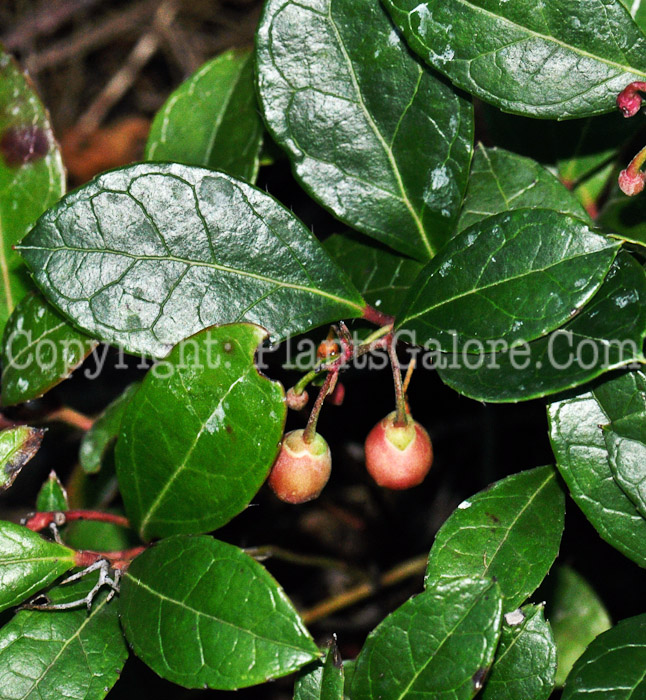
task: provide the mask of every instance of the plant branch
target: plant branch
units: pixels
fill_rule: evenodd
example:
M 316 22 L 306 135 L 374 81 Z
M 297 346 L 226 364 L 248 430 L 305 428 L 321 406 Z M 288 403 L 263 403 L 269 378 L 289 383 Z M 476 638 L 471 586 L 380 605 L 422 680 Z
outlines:
M 363 313 L 363 318 L 368 321 L 377 325 L 384 326 L 392 325 L 395 319 L 394 317 L 386 314 L 369 305 L 366 305 Z
M 398 427 L 406 426 L 408 421 L 407 418 L 405 395 L 403 388 L 402 377 L 396 350 L 396 343 L 394 335 L 390 334 L 387 338 L 387 347 L 392 369 L 393 375 L 396 399 L 396 417 L 394 425 Z
M 70 426 L 86 432 L 92 427 L 94 420 L 88 416 L 70 407 L 65 406 L 47 415 L 45 419 L 49 422 L 53 422 L 55 421 L 64 423 Z
M 366 583 L 360 584 L 340 594 L 331 597 L 322 601 L 313 607 L 300 614 L 305 624 L 310 624 L 324 618 L 337 611 L 351 606 L 369 597 L 383 588 L 394 585 L 406 579 L 423 573 L 427 567 L 428 555 L 422 555 L 401 563 L 381 576 L 377 583 Z
M 68 522 L 83 520 L 112 523 L 128 529 L 130 526 L 128 519 L 119 515 L 97 511 L 79 510 L 40 512 L 26 517 L 22 524 L 31 530 L 38 532 L 47 528 L 52 524 L 61 527 Z
M 125 550 L 106 552 L 87 550 L 78 550 L 75 555 L 74 560 L 75 566 L 80 567 L 87 567 L 97 562 L 104 560 L 110 563 L 111 568 L 124 571 L 128 567 L 132 560 L 144 551 L 146 547 L 142 545 Z
M 243 549 L 248 555 L 259 561 L 263 561 L 267 559 L 272 558 L 290 563 L 307 567 L 349 571 L 359 573 L 358 569 L 341 560 L 329 557 L 305 555 L 297 553 L 272 545 L 266 545 Z

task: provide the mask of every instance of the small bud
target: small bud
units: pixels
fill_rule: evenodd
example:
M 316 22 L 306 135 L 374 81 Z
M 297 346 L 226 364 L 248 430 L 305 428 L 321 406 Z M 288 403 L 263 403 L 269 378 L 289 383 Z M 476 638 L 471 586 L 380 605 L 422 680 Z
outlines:
M 422 483 L 432 464 L 433 456 L 432 444 L 427 432 L 421 425 L 409 417 L 407 424 L 403 426 L 395 425 L 396 412 L 393 412 L 377 423 L 366 438 L 365 447 L 366 468 L 378 485 L 395 490 L 406 489 Z
M 619 187 L 626 195 L 631 196 L 638 194 L 644 190 L 646 175 L 641 171 L 637 170 L 637 171 L 628 168 L 621 171 L 618 179 Z
M 331 471 L 331 455 L 328 444 L 323 437 L 316 432 L 313 440 L 308 443 L 303 440 L 304 430 L 300 429 L 287 433 L 284 437 L 280 452 L 272 468 L 268 481 L 269 485 L 279 499 L 288 503 L 295 504 L 300 504 L 317 498 L 329 479 Z
M 287 390 L 286 401 L 288 408 L 293 410 L 298 411 L 302 410 L 307 404 L 309 400 L 309 396 L 306 390 L 301 393 L 297 395 L 294 391 L 293 387 Z
M 345 388 L 342 382 L 337 382 L 337 383 L 332 393 L 327 397 L 327 401 L 334 406 L 342 406 L 345 396 Z
M 637 114 L 641 108 L 642 100 L 641 96 L 639 93 L 632 91 L 620 93 L 617 99 L 617 105 L 622 112 L 625 118 L 629 118 Z

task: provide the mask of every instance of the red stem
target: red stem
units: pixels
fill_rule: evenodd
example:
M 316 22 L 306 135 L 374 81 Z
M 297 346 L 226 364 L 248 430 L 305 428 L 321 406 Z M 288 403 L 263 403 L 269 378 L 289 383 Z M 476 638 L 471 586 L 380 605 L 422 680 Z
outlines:
M 54 524 L 61 526 L 68 522 L 80 520 L 87 520 L 112 523 L 126 528 L 130 527 L 128 519 L 123 516 L 97 511 L 87 510 L 71 510 L 67 511 L 41 512 L 31 515 L 23 524 L 32 531 L 40 531 Z
M 74 560 L 75 566 L 84 568 L 89 566 L 99 560 L 105 560 L 109 561 L 112 568 L 124 570 L 128 567 L 132 560 L 142 553 L 146 548 L 145 546 L 139 546 L 129 549 L 109 552 L 105 552 L 88 550 L 80 550 L 76 552 Z
M 389 334 L 387 337 L 387 347 L 393 373 L 396 401 L 396 417 L 394 425 L 398 427 L 402 427 L 407 425 L 407 416 L 405 398 L 403 387 L 402 378 L 395 346 L 395 340 L 393 334 Z
M 394 323 L 395 317 L 391 316 L 379 311 L 370 305 L 366 305 L 364 309 L 363 316 L 364 319 L 379 326 L 386 326 Z

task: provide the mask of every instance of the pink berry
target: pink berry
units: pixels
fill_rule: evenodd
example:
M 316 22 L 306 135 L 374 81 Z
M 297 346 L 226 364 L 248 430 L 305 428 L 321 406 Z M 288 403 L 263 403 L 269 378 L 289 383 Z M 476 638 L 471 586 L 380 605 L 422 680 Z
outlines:
M 280 452 L 272 468 L 268 481 L 269 485 L 279 499 L 292 504 L 300 504 L 317 498 L 328 481 L 331 471 L 331 455 L 329 447 L 324 438 L 317 433 L 311 442 L 305 442 L 303 438 L 304 430 L 300 429 L 287 433 L 284 437 Z
M 395 490 L 407 489 L 422 483 L 431 466 L 433 459 L 433 450 L 429 435 L 421 425 L 409 417 L 406 426 L 395 426 L 396 412 L 393 412 L 377 423 L 366 438 L 365 449 L 366 466 L 369 473 L 380 486 Z

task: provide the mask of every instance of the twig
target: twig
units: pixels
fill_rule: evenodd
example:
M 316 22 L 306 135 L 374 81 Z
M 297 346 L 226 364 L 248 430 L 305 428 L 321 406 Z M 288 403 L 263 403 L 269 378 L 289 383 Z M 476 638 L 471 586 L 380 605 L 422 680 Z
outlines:
M 62 407 L 45 416 L 45 420 L 49 422 L 57 421 L 79 429 L 85 432 L 91 428 L 94 422 L 94 419 L 70 407 Z
M 45 69 L 54 67 L 70 59 L 79 60 L 85 53 L 96 50 L 109 43 L 118 37 L 136 31 L 140 31 L 141 27 L 154 12 L 159 5 L 160 0 L 150 0 L 125 9 L 114 16 L 104 19 L 100 26 L 90 29 L 86 27 L 71 36 L 52 44 L 49 48 L 41 53 L 29 55 L 25 62 L 27 68 L 30 74 L 34 75 Z
M 165 0 L 158 9 L 155 16 L 152 29 L 142 35 L 126 59 L 122 66 L 107 84 L 99 95 L 77 122 L 77 129 L 83 133 L 92 133 L 97 129 L 109 111 L 131 87 L 141 70 L 158 50 L 162 37 L 162 29 L 171 25 L 174 20 L 179 9 L 179 0 Z
M 377 584 L 371 583 L 360 584 L 340 594 L 331 597 L 322 601 L 313 607 L 301 613 L 301 617 L 306 624 L 310 624 L 324 618 L 337 611 L 351 606 L 369 597 L 383 588 L 394 585 L 408 578 L 421 574 L 426 570 L 428 555 L 422 555 L 398 565 L 381 576 Z
M 8 34 L 3 37 L 3 44 L 7 50 L 12 51 L 27 45 L 40 36 L 54 33 L 57 29 L 70 20 L 81 10 L 87 10 L 98 4 L 102 0 L 64 0 L 53 4 L 49 1 L 41 3 L 40 7 L 15 26 Z
M 259 561 L 263 561 L 267 559 L 272 558 L 307 567 L 342 570 L 358 574 L 361 572 L 342 560 L 332 558 L 328 557 L 304 555 L 271 545 L 265 545 L 263 546 L 251 547 L 244 550 L 248 555 Z
M 126 528 L 130 527 L 128 519 L 122 516 L 99 511 L 85 510 L 77 510 L 41 512 L 28 515 L 21 524 L 34 531 L 40 531 L 49 527 L 53 523 L 60 528 L 68 522 L 80 520 L 86 520 L 112 523 Z

